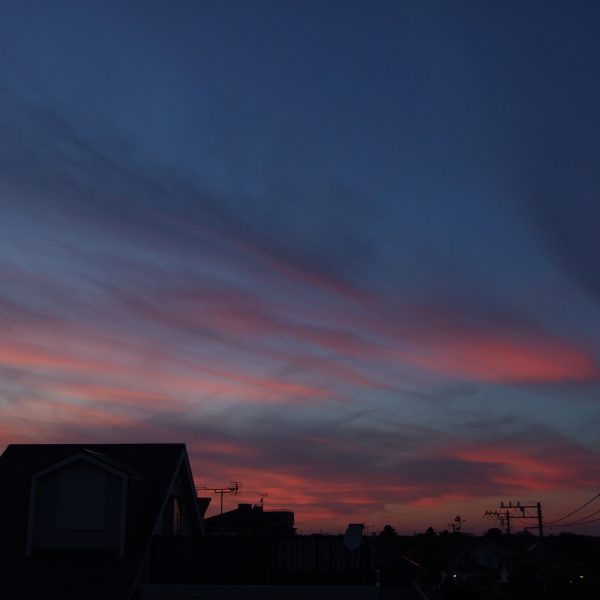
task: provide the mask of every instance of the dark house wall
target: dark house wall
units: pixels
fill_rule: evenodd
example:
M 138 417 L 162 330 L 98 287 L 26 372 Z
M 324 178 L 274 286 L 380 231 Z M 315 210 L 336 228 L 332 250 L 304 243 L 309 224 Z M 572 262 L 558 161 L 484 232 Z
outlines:
M 78 460 L 39 477 L 36 482 L 33 509 L 33 526 L 32 549 L 118 549 L 120 540 L 122 511 L 122 494 L 123 480 L 111 472 L 82 460 Z
M 174 481 L 172 486 L 160 520 L 154 533 L 156 535 L 191 535 L 198 534 L 197 525 L 198 517 L 202 518 L 198 513 L 198 509 L 195 494 L 195 489 L 189 490 L 189 481 L 186 476 L 184 463 L 182 464 Z

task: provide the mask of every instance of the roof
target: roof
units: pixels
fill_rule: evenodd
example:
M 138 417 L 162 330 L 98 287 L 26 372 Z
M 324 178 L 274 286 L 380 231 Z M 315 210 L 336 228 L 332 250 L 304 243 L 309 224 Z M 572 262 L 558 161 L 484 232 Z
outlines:
M 28 445 L 9 445 L 0 458 L 0 591 L 0 597 L 31 597 L 92 598 L 127 598 L 135 582 L 147 548 L 171 486 L 182 460 L 189 466 L 185 444 L 88 444 Z M 119 558 L 113 553 L 102 551 L 54 551 L 30 557 L 25 557 L 31 483 L 33 475 L 80 453 L 88 454 L 94 459 L 127 474 L 128 481 L 125 544 L 125 557 Z
M 281 533 L 288 534 L 294 532 L 293 524 L 294 520 L 294 516 L 293 512 L 280 510 L 266 511 L 259 506 L 241 505 L 238 508 L 224 513 L 207 518 L 204 521 L 207 532 L 217 532 L 221 531 L 241 533 L 251 531 L 256 534 L 261 532 L 268 533 Z

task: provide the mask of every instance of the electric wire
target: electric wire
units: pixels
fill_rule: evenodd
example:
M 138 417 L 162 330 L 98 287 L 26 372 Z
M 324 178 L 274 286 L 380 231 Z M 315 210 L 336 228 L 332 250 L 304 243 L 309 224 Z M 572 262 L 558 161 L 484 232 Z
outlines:
M 600 517 L 593 519 L 582 522 L 577 522 L 570 524 L 565 524 L 565 526 L 572 526 L 574 527 L 586 525 L 600 521 Z
M 579 507 L 567 514 L 559 518 L 546 522 L 546 525 L 552 525 L 564 520 L 586 507 L 594 501 L 600 497 L 600 493 L 598 493 L 588 501 Z
M 600 513 L 600 509 L 598 510 L 593 512 L 585 516 L 570 522 L 564 523 L 560 523 L 557 525 L 551 525 L 551 527 L 557 527 L 570 526 L 574 525 L 581 524 L 582 521 L 585 521 L 591 517 Z

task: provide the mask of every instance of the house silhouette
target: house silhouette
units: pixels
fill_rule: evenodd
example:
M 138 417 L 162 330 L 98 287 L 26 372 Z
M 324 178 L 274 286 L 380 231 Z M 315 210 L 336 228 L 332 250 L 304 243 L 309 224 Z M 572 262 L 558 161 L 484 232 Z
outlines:
M 9 445 L 0 458 L 0 598 L 125 599 L 134 597 L 141 584 L 151 576 L 149 554 L 153 537 L 161 535 L 198 535 L 203 533 L 203 523 L 198 506 L 185 444 L 94 444 L 62 445 Z
M 294 535 L 295 531 L 294 524 L 294 512 L 287 510 L 264 510 L 262 505 L 258 504 L 254 505 L 245 503 L 240 503 L 237 508 L 205 519 L 205 527 L 207 535 L 231 535 L 260 537 L 261 536 L 283 536 Z

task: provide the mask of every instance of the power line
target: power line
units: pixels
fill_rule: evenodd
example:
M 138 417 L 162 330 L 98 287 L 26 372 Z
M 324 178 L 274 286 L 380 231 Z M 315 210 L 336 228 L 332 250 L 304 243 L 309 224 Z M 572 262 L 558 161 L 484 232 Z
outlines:
M 510 523 L 510 511 L 508 510 L 502 512 L 495 510 L 491 511 L 486 511 L 484 515 L 489 518 L 497 518 L 499 522 L 501 530 L 506 526 L 506 532 L 509 536 L 511 534 Z
M 591 517 L 600 513 L 600 509 L 598 510 L 593 512 L 585 516 L 570 522 L 558 524 L 556 527 L 570 526 L 574 525 L 579 524 L 583 521 L 585 521 Z
M 523 519 L 528 521 L 537 518 L 537 526 L 526 527 L 538 529 L 539 537 L 543 538 L 544 535 L 543 530 L 542 507 L 540 501 L 533 505 L 523 505 L 518 502 L 514 505 L 511 501 L 507 504 L 501 502 L 500 507 L 500 511 L 496 510 L 492 511 L 486 511 L 487 515 L 493 516 L 498 518 L 502 527 L 506 524 L 507 533 L 510 534 L 510 525 L 512 519 Z M 530 514 L 533 509 L 537 512 L 534 515 Z
M 600 493 L 598 493 L 588 501 L 579 507 L 567 514 L 561 517 L 546 523 L 548 525 L 552 525 L 569 517 L 586 507 L 598 498 L 600 497 Z
M 563 524 L 566 526 L 572 526 L 574 527 L 579 526 L 586 525 L 600 521 L 600 516 L 599 518 L 588 520 L 589 521 L 571 523 Z

